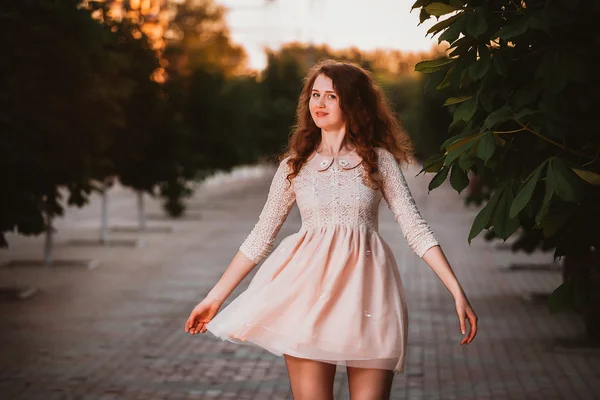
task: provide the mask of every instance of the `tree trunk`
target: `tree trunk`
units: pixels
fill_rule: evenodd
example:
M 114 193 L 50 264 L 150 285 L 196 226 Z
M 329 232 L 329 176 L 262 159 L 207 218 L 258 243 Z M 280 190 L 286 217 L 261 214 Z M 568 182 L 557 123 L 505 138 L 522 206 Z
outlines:
M 146 222 L 144 206 L 144 195 L 143 191 L 138 191 L 137 194 L 138 212 L 139 226 L 139 230 L 141 231 L 145 231 L 146 227 Z
M 563 266 L 563 281 L 572 276 L 582 275 L 589 281 L 588 294 L 589 296 L 581 312 L 586 332 L 587 338 L 593 341 L 600 341 L 600 256 L 598 251 L 591 251 L 585 254 L 577 255 L 565 256 Z
M 47 223 L 46 234 L 45 238 L 44 251 L 44 266 L 52 266 L 53 262 L 53 217 L 49 215 L 46 215 Z
M 107 186 L 105 185 L 101 194 L 102 199 L 101 210 L 101 243 L 104 245 L 108 243 L 108 203 Z

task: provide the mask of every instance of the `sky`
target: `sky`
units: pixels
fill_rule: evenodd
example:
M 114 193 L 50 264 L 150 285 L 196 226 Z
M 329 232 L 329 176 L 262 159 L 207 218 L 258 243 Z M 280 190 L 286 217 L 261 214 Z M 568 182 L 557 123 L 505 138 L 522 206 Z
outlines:
M 266 63 L 263 47 L 277 49 L 281 44 L 294 41 L 316 44 L 326 44 L 335 49 L 354 47 L 364 50 L 380 49 L 396 49 L 408 51 L 428 50 L 438 42 L 429 35 L 426 37 L 426 30 L 436 22 L 433 18 L 419 26 L 419 9 L 411 11 L 411 7 L 415 0 L 214 0 L 229 9 L 227 20 L 233 41 L 243 45 L 247 50 L 250 68 L 262 69 Z

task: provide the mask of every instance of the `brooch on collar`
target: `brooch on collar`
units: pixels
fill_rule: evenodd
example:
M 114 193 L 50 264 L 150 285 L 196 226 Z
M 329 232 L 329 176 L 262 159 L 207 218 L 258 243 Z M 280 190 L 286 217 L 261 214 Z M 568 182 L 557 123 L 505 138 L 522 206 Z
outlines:
M 361 164 L 362 158 L 353 151 L 343 156 L 324 156 L 314 151 L 313 157 L 308 161 L 309 166 L 318 171 L 323 171 L 329 169 L 332 165 L 336 166 L 334 168 L 338 166 L 344 169 L 352 169 L 356 167 Z

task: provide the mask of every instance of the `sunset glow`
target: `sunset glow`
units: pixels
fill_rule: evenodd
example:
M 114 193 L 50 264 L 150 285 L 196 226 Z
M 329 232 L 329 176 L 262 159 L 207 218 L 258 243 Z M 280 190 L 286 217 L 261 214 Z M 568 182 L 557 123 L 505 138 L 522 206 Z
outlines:
M 415 0 L 222 0 L 216 1 L 229 9 L 227 20 L 234 42 L 242 44 L 248 53 L 250 68 L 261 69 L 266 63 L 263 48 L 277 49 L 281 44 L 293 41 L 316 44 L 326 44 L 335 49 L 354 47 L 364 50 L 383 49 L 395 49 L 407 51 L 426 51 L 437 45 L 437 39 L 425 36 L 428 28 L 436 22 L 434 18 L 419 26 L 419 18 L 418 11 L 410 11 Z

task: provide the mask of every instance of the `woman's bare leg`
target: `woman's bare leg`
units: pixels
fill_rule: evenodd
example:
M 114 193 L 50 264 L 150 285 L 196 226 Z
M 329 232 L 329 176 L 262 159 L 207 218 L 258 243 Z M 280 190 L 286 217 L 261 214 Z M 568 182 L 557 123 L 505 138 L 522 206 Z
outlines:
M 365 368 L 347 367 L 348 382 L 351 400 L 387 400 L 390 398 L 392 382 L 394 375 L 394 371 L 390 370 Z
M 337 366 L 334 364 L 299 358 L 284 354 L 294 400 L 333 400 L 333 394 L 334 380 Z

